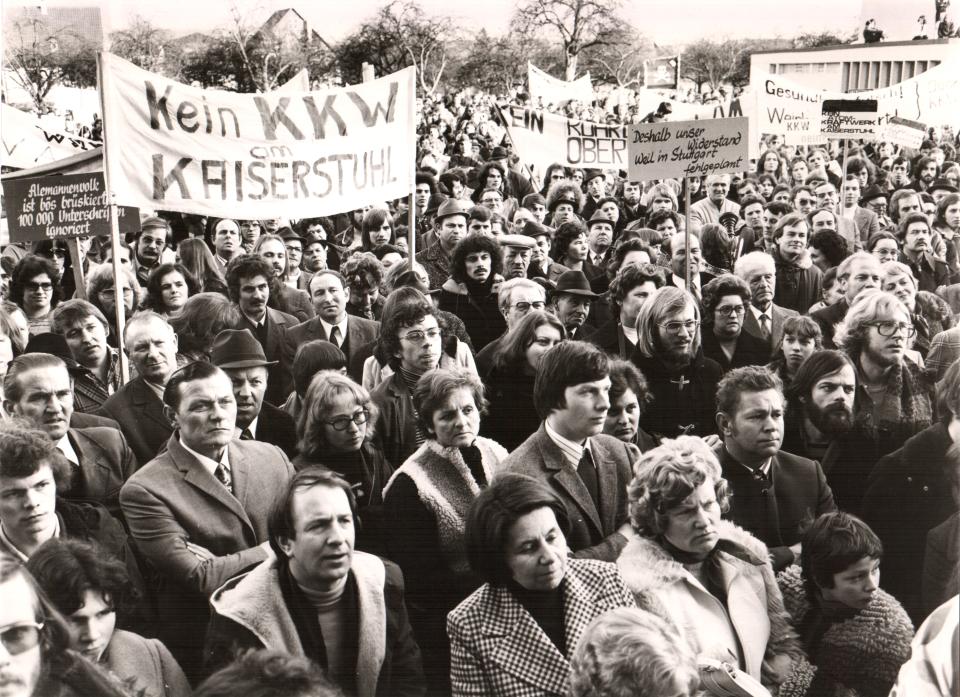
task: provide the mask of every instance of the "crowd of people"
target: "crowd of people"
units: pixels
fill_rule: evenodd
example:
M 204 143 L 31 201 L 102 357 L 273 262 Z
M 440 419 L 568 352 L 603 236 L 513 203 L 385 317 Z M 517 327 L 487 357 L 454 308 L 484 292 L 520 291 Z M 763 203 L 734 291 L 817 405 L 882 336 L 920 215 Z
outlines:
M 328 218 L 245 220 L 153 212 L 121 243 L 80 238 L 76 257 L 61 240 L 8 245 L 0 256 L 0 363 L 3 417 L 0 431 L 0 691 L 4 696 L 428 695 L 927 695 L 956 693 L 960 547 L 960 166 L 951 132 L 933 132 L 917 153 L 884 143 L 798 148 L 771 136 L 752 170 L 691 180 L 633 181 L 623 172 L 552 165 L 531 179 L 487 99 L 424 99 L 413 195 Z M 127 318 L 119 335 L 115 318 L 121 302 Z

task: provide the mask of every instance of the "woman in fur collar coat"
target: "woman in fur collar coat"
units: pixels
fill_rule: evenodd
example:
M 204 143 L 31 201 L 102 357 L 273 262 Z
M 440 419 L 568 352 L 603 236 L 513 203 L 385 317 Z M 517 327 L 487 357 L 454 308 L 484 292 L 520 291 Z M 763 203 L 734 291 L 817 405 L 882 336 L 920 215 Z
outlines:
M 886 697 L 895 682 L 901 665 L 909 658 L 913 627 L 907 613 L 895 598 L 879 588 L 881 542 L 865 523 L 848 513 L 836 512 L 822 515 L 807 530 L 802 539 L 801 566 L 793 565 L 778 576 L 786 608 L 792 617 L 805 649 L 818 670 L 863 697 Z
M 832 686 L 813 687 L 814 670 L 806 660 L 783 604 L 764 543 L 720 516 L 729 506 L 729 491 L 715 456 L 699 437 L 681 436 L 645 453 L 635 467 L 635 476 L 628 488 L 632 529 L 628 535 L 628 542 L 617 563 L 639 606 L 671 622 L 698 657 L 720 660 L 732 665 L 759 681 L 777 696 L 833 693 Z
M 482 385 L 475 375 L 462 371 L 436 369 L 422 375 L 412 395 L 418 430 L 427 439 L 391 477 L 384 490 L 387 555 L 400 566 L 406 583 L 406 598 L 411 623 L 423 656 L 424 672 L 434 691 L 449 692 L 449 651 L 445 625 L 447 614 L 480 585 L 480 581 L 469 569 L 464 538 L 467 512 L 478 494 L 489 484 L 507 453 L 497 442 L 479 436 L 480 416 L 485 404 Z

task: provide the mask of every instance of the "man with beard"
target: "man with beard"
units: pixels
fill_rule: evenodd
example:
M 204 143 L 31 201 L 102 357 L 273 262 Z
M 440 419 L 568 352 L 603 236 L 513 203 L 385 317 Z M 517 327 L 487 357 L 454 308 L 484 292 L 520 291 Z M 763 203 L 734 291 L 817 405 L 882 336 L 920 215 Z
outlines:
M 821 350 L 815 352 L 802 364 L 786 392 L 788 405 L 782 449 L 820 463 L 839 507 L 846 511 L 857 513 L 865 487 L 866 477 L 854 463 L 857 459 L 856 444 L 852 437 L 855 397 L 857 384 L 856 369 L 852 361 L 845 353 L 834 350 Z
M 819 464 L 811 460 L 781 451 L 785 408 L 781 380 L 766 368 L 751 366 L 733 370 L 720 381 L 717 393 L 717 423 L 723 443 L 718 457 L 724 477 L 731 489 L 731 508 L 724 516 L 754 535 L 768 546 L 774 571 L 780 571 L 799 559 L 801 530 L 806 521 L 837 509 L 830 487 Z
M 699 306 L 690 294 L 676 287 L 666 286 L 650 296 L 639 309 L 636 326 L 638 343 L 631 359 L 648 380 L 655 407 L 647 410 L 640 419 L 640 427 L 659 441 L 681 435 L 711 436 L 716 433 L 715 414 L 716 387 L 722 375 L 722 369 L 715 361 L 704 357 L 701 350 Z
M 934 257 L 932 241 L 933 232 L 926 216 L 921 213 L 911 213 L 901 219 L 897 231 L 897 236 L 903 246 L 900 261 L 909 266 L 917 283 L 917 290 L 935 292 L 938 287 L 950 284 L 950 273 L 947 265 L 942 259 Z
M 642 221 L 645 217 L 647 213 L 645 206 L 641 203 L 642 187 L 642 182 L 638 181 L 625 181 L 623 185 L 622 202 L 621 208 L 623 215 L 623 221 L 625 226 L 636 221 Z
M 939 167 L 935 158 L 923 156 L 918 160 L 915 169 L 915 179 L 908 187 L 919 192 L 924 192 L 929 190 L 939 175 Z
M 556 288 L 553 292 L 551 297 L 554 313 L 564 326 L 567 332 L 567 339 L 581 339 L 584 332 L 593 329 L 585 326 L 590 313 L 592 303 L 599 297 L 591 288 L 588 280 L 584 272 L 571 270 L 563 273 L 558 280 Z
M 796 311 L 781 307 L 773 302 L 776 286 L 776 269 L 774 260 L 768 253 L 758 251 L 749 253 L 739 258 L 735 263 L 734 274 L 746 282 L 751 292 L 751 301 L 744 316 L 743 331 L 761 340 L 768 348 L 768 356 L 773 356 L 783 337 L 783 323 L 787 317 L 797 315 Z
M 776 268 L 776 287 L 773 301 L 778 305 L 805 315 L 809 308 L 819 300 L 821 294 L 822 272 L 812 262 L 806 248 L 809 230 L 806 219 L 798 213 L 792 213 L 780 219 L 773 231 L 772 237 L 775 246 L 772 253 Z
M 485 235 L 470 235 L 458 244 L 453 253 L 450 278 L 445 281 L 439 293 L 439 309 L 454 314 L 463 320 L 474 347 L 480 349 L 502 334 L 506 326 L 498 305 L 498 298 L 495 286 L 504 280 L 502 276 L 503 259 L 501 249 L 496 239 Z
M 732 369 L 749 365 L 764 365 L 769 357 L 769 349 L 762 340 L 742 331 L 745 314 L 750 303 L 751 291 L 746 282 L 732 274 L 723 274 L 704 286 L 703 305 L 703 320 L 704 330 L 702 335 L 703 351 L 705 356 L 717 362 L 725 373 Z
M 719 223 L 720 216 L 724 213 L 731 212 L 739 215 L 740 205 L 726 198 L 730 188 L 730 174 L 712 174 L 706 178 L 707 197 L 691 205 L 688 218 L 688 224 L 692 232 L 698 232 L 703 225 L 709 223 Z

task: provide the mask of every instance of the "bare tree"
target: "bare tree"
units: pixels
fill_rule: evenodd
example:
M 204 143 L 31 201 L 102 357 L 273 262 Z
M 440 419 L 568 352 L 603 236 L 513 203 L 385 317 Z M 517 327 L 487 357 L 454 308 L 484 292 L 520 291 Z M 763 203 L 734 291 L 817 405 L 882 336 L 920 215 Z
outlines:
M 742 48 L 737 42 L 729 40 L 718 42 L 708 39 L 701 39 L 688 45 L 683 51 L 681 61 L 681 74 L 695 83 L 699 92 L 704 84 L 708 84 L 714 90 L 718 89 L 723 81 L 730 79 L 735 71 Z
M 558 34 L 563 48 L 565 80 L 569 81 L 575 78 L 581 53 L 586 49 L 616 43 L 618 33 L 625 21 L 617 15 L 621 4 L 620 0 L 522 0 L 515 12 L 512 23 L 515 30 L 528 37 L 536 35 L 544 29 L 550 30 Z
M 146 70 L 173 78 L 179 77 L 182 48 L 169 31 L 156 27 L 147 19 L 137 15 L 127 29 L 112 32 L 110 48 L 111 52 L 120 56 Z
M 73 86 L 88 87 L 96 85 L 96 66 L 95 47 L 80 34 L 67 28 L 56 29 L 46 23 L 41 15 L 29 13 L 6 24 L 4 55 L 4 62 L 11 75 L 11 79 L 29 94 L 36 108 L 41 111 L 45 108 L 45 98 L 54 86 L 61 83 Z
M 642 36 L 631 25 L 625 25 L 611 33 L 607 43 L 584 51 L 582 65 L 584 69 L 589 70 L 595 84 L 604 83 L 623 88 L 643 84 L 643 62 L 654 55 L 655 51 L 652 41 Z

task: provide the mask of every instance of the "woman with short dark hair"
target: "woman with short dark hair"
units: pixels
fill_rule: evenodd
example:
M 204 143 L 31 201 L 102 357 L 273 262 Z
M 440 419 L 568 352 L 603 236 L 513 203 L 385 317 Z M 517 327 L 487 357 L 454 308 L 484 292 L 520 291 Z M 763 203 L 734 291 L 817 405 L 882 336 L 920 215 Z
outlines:
M 141 309 L 149 309 L 166 318 L 179 313 L 183 308 L 189 297 L 197 293 L 198 288 L 195 280 L 185 266 L 179 263 L 163 263 L 152 269 L 148 277 L 146 287 L 146 293 L 141 304 Z
M 842 511 L 821 515 L 802 535 L 800 565 L 793 565 L 779 575 L 778 581 L 783 593 L 785 606 L 792 616 L 805 651 L 820 674 L 825 674 L 844 687 L 866 697 L 885 697 L 893 686 L 901 665 L 909 658 L 913 626 L 903 607 L 895 598 L 879 588 L 880 562 L 883 552 L 881 541 L 864 522 Z
M 630 361 L 612 358 L 609 364 L 611 385 L 608 395 L 610 404 L 607 414 L 603 432 L 622 441 L 636 445 L 642 453 L 656 446 L 656 440 L 639 426 L 639 419 L 652 400 L 647 381 L 640 371 Z
M 492 484 L 476 498 L 466 523 L 466 553 L 471 570 L 485 583 L 448 615 L 447 628 L 451 650 L 450 674 L 453 694 L 503 697 L 533 694 L 566 695 L 570 690 L 570 657 L 587 625 L 595 618 L 617 607 L 632 607 L 636 604 L 615 566 L 600 561 L 570 558 L 565 536 L 570 526 L 566 507 L 556 494 L 537 480 L 518 474 L 499 474 Z
M 468 566 L 464 544 L 464 524 L 471 503 L 493 478 L 507 454 L 503 447 L 489 439 L 479 436 L 481 416 L 485 410 L 484 389 L 476 375 L 462 370 L 432 369 L 421 376 L 413 391 L 413 408 L 419 431 L 426 439 L 392 476 L 384 491 L 384 508 L 390 524 L 386 531 L 388 556 L 400 566 L 406 583 L 406 597 L 411 622 L 423 655 L 424 670 L 429 682 L 438 689 L 446 690 L 449 678 L 449 655 L 444 629 L 445 615 L 479 585 Z
M 97 663 L 121 680 L 133 692 L 154 697 L 188 697 L 192 691 L 182 670 L 167 648 L 160 641 L 116 628 L 119 614 L 124 614 L 126 603 L 132 599 L 132 588 L 124 564 L 108 555 L 96 544 L 73 539 L 52 538 L 39 547 L 30 557 L 26 567 L 74 631 L 74 648 L 88 660 Z

